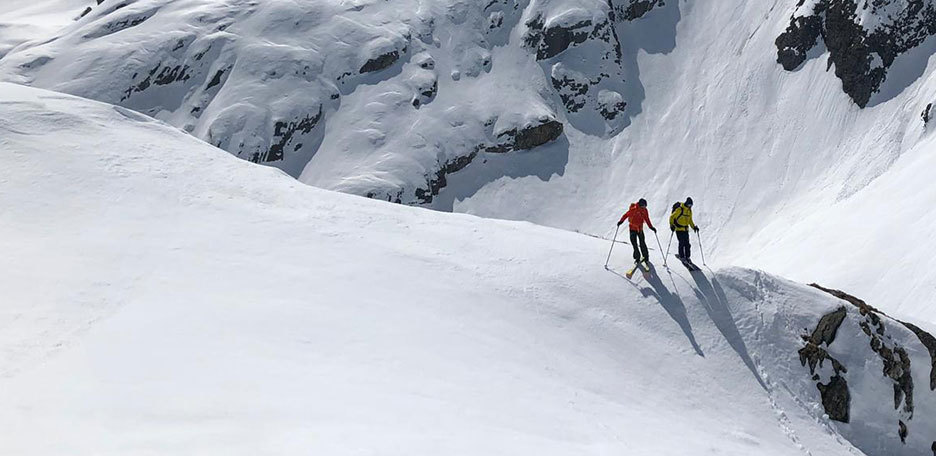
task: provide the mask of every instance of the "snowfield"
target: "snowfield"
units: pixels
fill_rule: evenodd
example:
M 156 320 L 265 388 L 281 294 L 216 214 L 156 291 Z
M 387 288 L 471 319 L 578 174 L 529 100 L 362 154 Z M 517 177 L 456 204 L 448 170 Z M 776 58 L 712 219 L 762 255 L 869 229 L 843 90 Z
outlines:
M 246 160 L 272 165 L 313 186 L 436 209 L 528 222 L 608 236 L 625 205 L 644 196 L 659 226 L 672 202 L 694 196 L 708 254 L 724 263 L 760 268 L 801 281 L 816 280 L 863 296 L 893 313 L 936 323 L 936 306 L 930 305 L 936 268 L 923 210 L 936 204 L 936 188 L 922 170 L 933 168 L 930 113 L 936 92 L 930 58 L 936 48 L 934 1 L 881 0 L 869 5 L 843 0 L 750 2 L 626 0 L 423 0 L 377 1 L 110 0 L 15 2 L 0 8 L 0 79 L 113 103 L 158 118 Z
M 247 163 L 165 124 L 129 110 L 43 90 L 0 83 L 0 291 L 0 453 L 20 455 L 233 454 L 505 454 L 925 455 L 936 440 L 936 350 L 909 326 L 816 289 L 756 271 L 732 268 L 694 274 L 656 264 L 657 277 L 628 282 L 620 275 L 630 261 L 627 245 L 616 246 L 609 272 L 603 268 L 608 241 L 532 224 L 429 211 L 312 188 L 273 168 Z

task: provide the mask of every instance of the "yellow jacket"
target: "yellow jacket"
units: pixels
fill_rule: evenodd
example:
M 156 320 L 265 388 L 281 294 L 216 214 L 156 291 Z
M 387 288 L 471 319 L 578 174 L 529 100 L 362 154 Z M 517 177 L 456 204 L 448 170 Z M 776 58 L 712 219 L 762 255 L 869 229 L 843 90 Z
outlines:
M 691 208 L 690 208 L 683 203 L 680 203 L 679 207 L 674 210 L 671 215 L 669 220 L 671 228 L 675 228 L 675 231 L 688 231 L 689 227 L 695 229 L 696 227 L 693 221 Z

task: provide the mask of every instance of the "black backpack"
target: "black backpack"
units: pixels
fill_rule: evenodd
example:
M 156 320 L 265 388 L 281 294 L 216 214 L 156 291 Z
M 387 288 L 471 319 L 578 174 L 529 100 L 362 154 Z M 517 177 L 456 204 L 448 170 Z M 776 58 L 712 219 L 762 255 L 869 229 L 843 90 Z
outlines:
M 673 226 L 677 227 L 682 228 L 685 226 L 680 224 L 679 223 L 677 218 L 682 216 L 684 212 L 682 209 L 682 203 L 680 202 L 675 202 L 672 208 L 672 214 L 674 214 L 678 211 L 679 211 L 679 215 L 678 215 L 676 220 L 673 222 Z

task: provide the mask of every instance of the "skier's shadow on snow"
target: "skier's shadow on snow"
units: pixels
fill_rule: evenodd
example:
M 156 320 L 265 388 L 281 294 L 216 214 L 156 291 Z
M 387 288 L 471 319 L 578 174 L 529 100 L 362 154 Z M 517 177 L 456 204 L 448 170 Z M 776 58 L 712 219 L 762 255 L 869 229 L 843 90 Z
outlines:
M 724 291 L 716 279 L 712 278 L 711 283 L 702 271 L 695 271 L 691 275 L 696 285 L 694 291 L 711 319 L 729 344 L 752 373 L 762 388 L 768 389 L 748 351 L 742 336 L 729 309 Z
M 652 288 L 640 287 L 635 286 L 641 293 L 645 297 L 652 297 L 656 299 L 673 320 L 678 324 L 688 339 L 694 350 L 699 356 L 704 357 L 704 353 L 696 340 L 688 317 L 686 308 L 679 296 L 670 292 L 662 282 L 659 277 L 654 266 L 650 265 L 651 273 L 647 281 Z M 617 272 L 613 271 L 612 272 L 633 284 L 630 280 Z

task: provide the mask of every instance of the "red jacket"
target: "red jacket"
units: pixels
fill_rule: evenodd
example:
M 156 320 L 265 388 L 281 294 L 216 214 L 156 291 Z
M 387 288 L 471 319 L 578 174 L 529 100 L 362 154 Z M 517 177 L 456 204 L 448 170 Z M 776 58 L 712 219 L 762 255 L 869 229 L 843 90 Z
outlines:
M 623 223 L 626 219 L 630 219 L 630 231 L 643 231 L 643 224 L 646 223 L 650 228 L 654 228 L 649 218 L 648 212 L 646 208 L 640 206 L 636 203 L 632 203 L 628 211 L 620 219 L 619 224 Z

